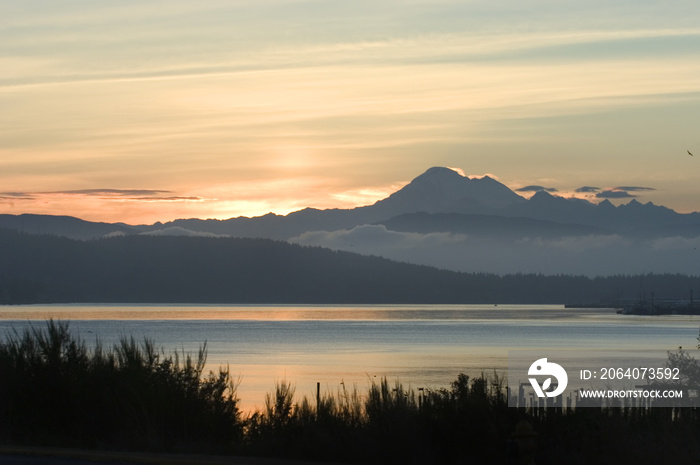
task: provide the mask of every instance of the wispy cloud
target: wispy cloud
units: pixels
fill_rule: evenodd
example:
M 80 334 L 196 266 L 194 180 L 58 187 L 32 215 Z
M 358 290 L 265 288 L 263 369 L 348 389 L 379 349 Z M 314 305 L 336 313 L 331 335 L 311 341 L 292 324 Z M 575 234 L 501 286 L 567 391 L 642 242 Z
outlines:
M 75 190 L 59 191 L 36 193 L 34 195 L 40 194 L 47 195 L 61 195 L 90 196 L 99 197 L 103 199 L 120 199 L 154 201 L 199 201 L 204 200 L 200 197 L 194 196 L 173 196 L 171 191 L 163 190 L 139 189 L 82 189 L 80 190 Z
M 546 187 L 538 185 L 529 185 L 517 189 L 514 191 L 519 192 L 538 192 L 542 191 L 549 192 L 556 192 L 559 190 L 558 189 L 550 187 Z
M 666 272 L 697 273 L 697 249 L 700 245 L 700 237 L 692 238 L 669 237 L 648 241 L 631 239 L 617 235 L 594 235 L 545 239 L 538 237 L 523 238 L 517 241 L 478 237 L 447 233 L 433 233 L 423 234 L 392 231 L 377 225 L 363 225 L 349 230 L 308 232 L 289 241 L 299 244 L 324 247 L 370 255 L 377 255 L 396 260 L 433 266 L 457 271 L 507 273 L 525 272 L 581 274 L 592 276 L 632 273 L 638 273 L 640 269 L 661 273 Z
M 585 186 L 575 189 L 576 194 L 577 193 L 595 193 L 601 190 L 602 189 L 598 187 L 588 186 Z
M 153 196 L 157 196 L 163 194 L 169 194 L 171 191 L 144 189 L 82 189 L 80 190 L 71 190 L 61 191 L 45 192 L 49 194 L 86 195 L 107 196 L 121 196 L 130 197 Z
M 614 199 L 633 198 L 637 196 L 626 191 L 618 190 L 604 190 L 595 194 L 597 198 L 606 199 Z
M 197 53 L 165 57 L 156 61 L 148 60 L 148 53 L 155 52 L 152 44 L 186 39 L 175 21 L 157 32 L 138 30 L 122 35 L 113 26 L 104 31 L 96 29 L 85 30 L 82 36 L 73 30 L 66 29 L 64 42 L 75 43 L 76 52 L 80 50 L 76 41 L 90 39 L 118 49 L 141 43 L 144 51 L 132 49 L 131 66 L 126 66 L 121 62 L 104 62 L 97 49 L 94 53 L 70 53 L 72 49 L 68 46 L 61 62 L 53 56 L 0 57 L 0 62 L 13 65 L 0 81 L 8 85 L 50 85 L 110 81 L 123 82 L 145 80 L 195 79 L 231 75 L 247 72 L 327 67 L 349 68 L 383 66 L 433 66 L 441 64 L 507 61 L 527 51 L 530 59 L 542 52 L 542 61 L 551 61 L 551 49 L 556 46 L 561 56 L 567 56 L 567 48 L 572 47 L 603 45 L 610 50 L 610 44 L 681 38 L 700 41 L 700 28 L 686 28 L 607 30 L 601 29 L 551 30 L 520 32 L 486 31 L 412 34 L 407 31 L 398 33 L 398 37 L 371 40 L 349 37 L 339 41 L 293 41 L 288 45 L 277 42 L 246 43 L 246 49 L 216 48 L 213 56 L 205 60 Z M 26 39 L 11 35 L 6 38 L 6 46 L 27 47 Z M 668 54 L 679 55 L 679 48 L 669 43 Z M 100 66 L 84 66 L 83 60 L 96 60 Z M 203 28 L 195 31 L 197 35 L 207 36 L 212 32 Z M 228 25 L 219 32 L 225 36 L 231 36 L 231 29 Z M 43 47 L 43 40 L 34 38 L 35 46 Z M 49 39 L 56 41 L 61 39 L 54 34 Z M 142 59 L 134 63 L 134 57 Z
M 305 245 L 321 245 L 332 249 L 352 251 L 356 247 L 362 253 L 375 253 L 384 248 L 409 250 L 438 247 L 448 244 L 462 243 L 467 239 L 466 235 L 439 232 L 424 234 L 419 233 L 390 231 L 383 225 L 361 225 L 348 230 L 340 230 L 331 232 L 323 231 L 310 231 L 290 240 L 290 242 Z
M 614 188 L 614 190 L 625 191 L 639 192 L 648 191 L 653 191 L 657 189 L 649 187 L 633 186 L 619 186 Z
M 154 236 L 175 236 L 198 237 L 226 237 L 228 236 L 205 232 L 197 231 L 193 231 L 177 226 L 145 232 L 139 235 Z
M 583 189 L 588 189 L 583 191 L 577 189 L 577 192 L 586 192 L 591 193 L 595 192 L 595 197 L 601 199 L 614 199 L 635 198 L 639 196 L 632 193 L 649 192 L 655 191 L 656 189 L 651 187 L 633 186 L 617 186 L 617 187 L 605 189 L 591 188 L 580 188 Z
M 0 200 L 22 200 L 20 199 L 32 200 L 36 198 L 34 194 L 23 192 L 0 192 Z
M 165 190 L 141 189 L 126 189 L 98 188 L 96 189 L 87 189 L 56 191 L 18 192 L 8 192 L 0 193 L 0 198 L 34 200 L 41 197 L 45 198 L 59 196 L 92 197 L 98 197 L 104 200 L 112 199 L 117 200 L 151 201 L 155 200 L 170 201 L 197 201 L 204 200 L 200 197 L 194 196 L 181 196 L 169 195 L 173 192 Z
M 144 203 L 165 202 L 169 203 L 176 202 L 203 202 L 207 199 L 197 196 L 184 196 L 172 195 L 171 191 L 150 189 L 79 189 L 75 190 L 34 192 L 0 192 L 0 200 L 14 205 L 16 201 L 21 203 L 31 212 L 31 204 L 62 204 L 66 199 L 93 205 L 102 204 L 107 206 L 110 202 L 129 203 Z
M 467 177 L 467 175 L 463 169 L 458 167 L 447 167 L 450 169 L 456 172 L 462 176 L 463 177 Z

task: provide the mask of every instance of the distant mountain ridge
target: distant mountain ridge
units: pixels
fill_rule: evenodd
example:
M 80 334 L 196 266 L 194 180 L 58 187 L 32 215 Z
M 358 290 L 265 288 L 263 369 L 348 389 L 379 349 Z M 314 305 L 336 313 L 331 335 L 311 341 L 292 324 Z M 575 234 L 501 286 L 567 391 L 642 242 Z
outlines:
M 85 240 L 117 234 L 127 235 L 138 234 L 142 231 L 137 227 L 121 223 L 112 223 L 92 222 L 69 216 L 62 216 L 27 214 L 16 215 L 6 214 L 0 214 L 0 228 L 15 230 L 31 234 L 44 235 L 51 235 L 76 239 Z
M 217 234 L 226 234 L 239 237 L 258 237 L 285 240 L 308 231 L 348 229 L 363 224 L 373 224 L 400 215 L 419 212 L 436 213 L 479 213 L 484 214 L 527 201 L 504 185 L 488 177 L 476 179 L 467 178 L 448 168 L 433 167 L 396 192 L 372 205 L 359 207 L 352 209 L 331 209 L 323 210 L 308 208 L 291 213 L 285 216 L 270 214 L 254 218 L 239 217 L 226 220 L 206 220 L 190 219 L 173 221 L 160 226 L 176 226 L 195 231 L 204 231 Z
M 129 225 L 121 223 L 96 223 L 65 216 L 35 215 L 0 215 L 0 227 L 36 234 L 49 234 L 77 239 L 90 239 L 117 234 L 128 235 L 141 233 L 191 235 L 211 234 L 224 236 L 286 240 L 310 231 L 333 231 L 347 229 L 366 224 L 385 224 L 389 230 L 398 222 L 391 218 L 420 213 L 454 215 L 466 215 L 459 219 L 465 229 L 470 222 L 480 221 L 482 234 L 504 235 L 517 221 L 492 218 L 488 222 L 491 226 L 490 232 L 485 228 L 487 216 L 502 218 L 523 218 L 531 220 L 529 230 L 549 236 L 571 233 L 575 235 L 603 233 L 645 236 L 668 236 L 695 237 L 700 235 L 700 213 L 680 214 L 668 208 L 650 203 L 642 204 L 635 200 L 617 207 L 607 200 L 597 205 L 585 200 L 558 197 L 543 191 L 528 199 L 523 198 L 501 183 L 489 177 L 469 179 L 449 168 L 433 167 L 390 196 L 371 205 L 348 209 L 326 209 L 307 208 L 283 216 L 272 213 L 257 217 L 241 217 L 224 220 L 206 219 L 182 219 L 149 225 Z M 415 216 L 413 229 L 424 231 L 435 222 L 433 218 L 423 226 L 415 224 Z M 536 229 L 531 221 L 541 222 Z
M 562 198 L 543 191 L 526 200 L 492 177 L 468 178 L 448 168 L 433 167 L 402 188 L 374 204 L 350 209 L 321 209 L 308 208 L 284 215 L 269 214 L 258 217 L 240 217 L 223 220 L 183 219 L 149 225 L 129 225 L 121 223 L 96 223 L 65 216 L 23 215 L 0 215 L 0 227 L 29 233 L 59 236 L 83 240 L 148 235 L 167 244 L 170 237 L 272 239 L 297 245 L 385 258 L 394 261 L 465 273 L 526 273 L 586 275 L 591 277 L 646 273 L 677 273 L 700 276 L 700 213 L 681 214 L 665 207 L 633 200 L 618 207 L 606 200 L 596 205 L 586 200 Z
M 504 185 L 489 177 L 470 179 L 448 168 L 433 167 L 416 178 L 410 183 L 387 198 L 379 201 L 366 209 L 381 212 L 380 216 L 389 217 L 399 214 L 416 212 L 437 213 L 470 213 L 487 212 L 522 203 L 526 200 L 512 191 Z
M 542 191 L 535 194 L 531 199 L 515 208 L 510 207 L 501 212 L 503 216 L 518 216 L 562 223 L 577 223 L 594 227 L 606 228 L 621 233 L 631 233 L 652 235 L 664 231 L 668 234 L 685 235 L 689 234 L 696 235 L 700 234 L 700 213 L 696 212 L 687 214 L 678 213 L 666 207 L 654 205 L 650 202 L 643 204 L 634 199 L 627 203 L 616 207 L 609 200 L 605 200 L 599 204 L 595 204 L 579 199 L 570 199 L 554 196 L 546 192 Z M 676 232 L 673 227 L 679 227 Z

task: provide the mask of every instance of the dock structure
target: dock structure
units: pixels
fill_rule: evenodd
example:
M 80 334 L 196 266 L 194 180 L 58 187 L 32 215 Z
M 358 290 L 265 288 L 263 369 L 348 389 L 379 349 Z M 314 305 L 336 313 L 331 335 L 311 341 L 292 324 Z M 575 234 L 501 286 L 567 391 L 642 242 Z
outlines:
M 618 313 L 630 315 L 667 315 L 671 314 L 688 315 L 700 315 L 700 305 L 695 304 L 693 290 L 690 290 L 689 299 L 655 299 L 653 291 L 651 294 L 651 299 L 641 298 L 638 300 L 627 299 L 618 301 L 616 307 L 622 309 Z

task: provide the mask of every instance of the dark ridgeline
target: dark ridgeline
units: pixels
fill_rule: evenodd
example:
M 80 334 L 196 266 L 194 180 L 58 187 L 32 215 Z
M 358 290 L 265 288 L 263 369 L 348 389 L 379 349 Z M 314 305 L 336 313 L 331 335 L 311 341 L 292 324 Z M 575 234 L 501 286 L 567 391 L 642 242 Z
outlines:
M 89 222 L 72 217 L 28 214 L 16 215 L 0 214 L 0 227 L 36 234 L 51 234 L 80 239 L 98 238 L 110 234 L 135 234 L 179 228 L 193 233 L 286 240 L 310 231 L 334 231 L 372 224 L 385 224 L 390 230 L 427 232 L 448 231 L 511 237 L 515 234 L 539 237 L 620 234 L 628 237 L 645 238 L 678 236 L 692 238 L 700 235 L 700 212 L 682 214 L 665 207 L 647 203 L 643 204 L 635 199 L 626 204 L 615 206 L 608 199 L 596 205 L 585 200 L 554 196 L 543 189 L 527 200 L 492 178 L 469 179 L 448 168 L 432 167 L 390 196 L 371 205 L 348 209 L 326 209 L 306 208 L 283 216 L 271 213 L 257 217 L 240 217 L 223 220 L 190 218 L 149 225 Z
M 386 259 L 262 239 L 130 236 L 84 241 L 51 236 L 35 235 L 0 229 L 0 304 L 93 302 L 126 303 L 466 303 L 587 303 L 608 302 L 620 298 L 640 298 L 643 291 L 654 291 L 657 299 L 686 297 L 700 282 L 698 277 L 679 275 L 616 276 L 593 278 L 578 276 L 526 274 L 498 275 L 479 273 L 459 273 L 423 266 L 394 262 Z

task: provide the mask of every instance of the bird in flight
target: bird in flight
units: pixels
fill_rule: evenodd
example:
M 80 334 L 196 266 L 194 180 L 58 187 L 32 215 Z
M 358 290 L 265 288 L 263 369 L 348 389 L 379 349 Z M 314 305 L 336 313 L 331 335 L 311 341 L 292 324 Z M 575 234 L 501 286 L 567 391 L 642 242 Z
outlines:
M 691 153 L 688 149 L 687 152 L 690 156 L 694 156 L 693 153 Z

